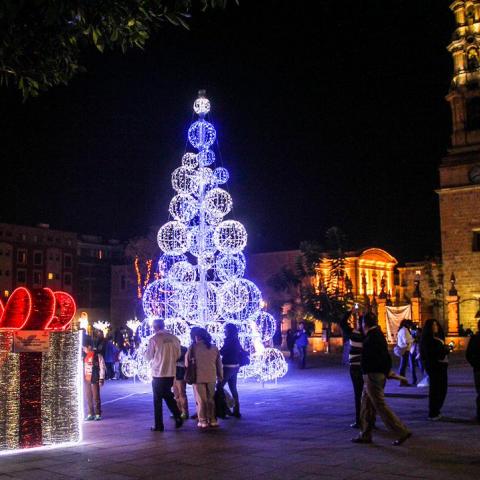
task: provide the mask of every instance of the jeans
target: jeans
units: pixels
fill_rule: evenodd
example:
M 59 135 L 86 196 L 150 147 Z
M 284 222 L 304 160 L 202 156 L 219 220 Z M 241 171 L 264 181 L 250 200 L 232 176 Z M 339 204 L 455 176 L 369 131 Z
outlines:
M 474 379 L 475 387 L 477 395 L 476 400 L 476 408 L 477 420 L 480 421 L 480 369 L 474 369 Z
M 304 369 L 306 366 L 307 351 L 307 347 L 305 346 L 297 346 L 299 352 L 300 360 L 300 368 Z
M 448 373 L 447 375 L 448 364 L 444 363 L 440 363 L 432 367 L 427 368 L 427 372 L 429 376 L 429 417 L 436 417 L 440 414 L 447 394 L 448 384 Z
M 101 407 L 100 386 L 98 382 L 93 384 L 84 380 L 84 387 L 85 395 L 87 400 L 88 408 L 88 415 L 101 415 Z
M 415 356 L 409 352 L 405 352 L 403 356 L 402 356 L 400 360 L 399 375 L 404 376 L 406 375 L 407 364 L 412 374 L 412 383 L 415 384 L 417 383 L 416 368 L 415 362 L 416 362 Z
M 355 420 L 358 425 L 360 424 L 360 419 L 361 401 L 363 388 L 364 384 L 362 371 L 360 366 L 351 365 L 350 368 L 350 375 L 353 387 L 355 400 Z
M 159 428 L 163 427 L 163 411 L 162 400 L 164 400 L 173 416 L 177 419 L 180 417 L 180 411 L 175 400 L 172 390 L 174 379 L 174 377 L 153 377 L 152 381 L 152 385 L 154 405 L 155 428 Z
M 361 436 L 366 439 L 371 439 L 372 435 L 372 430 L 375 424 L 376 413 L 378 413 L 386 427 L 398 435 L 399 439 L 410 432 L 400 420 L 390 409 L 385 402 L 384 395 L 384 389 L 386 381 L 386 376 L 382 373 L 370 373 L 363 376 L 364 383 L 364 387 L 362 395 L 361 408 Z
M 221 383 L 222 388 L 228 383 L 229 388 L 235 403 L 233 410 L 234 413 L 239 413 L 240 411 L 238 390 L 237 389 L 237 378 L 239 367 L 227 367 L 223 366 L 223 379 Z

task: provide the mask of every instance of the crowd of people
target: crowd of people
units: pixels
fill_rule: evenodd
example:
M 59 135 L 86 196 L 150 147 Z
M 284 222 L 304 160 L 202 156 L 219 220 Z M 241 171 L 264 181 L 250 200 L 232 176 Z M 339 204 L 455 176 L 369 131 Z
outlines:
M 400 386 L 413 386 L 417 384 L 416 367 L 425 375 L 426 383 L 429 387 L 428 420 L 437 421 L 442 418 L 441 411 L 447 395 L 448 385 L 448 356 L 454 348 L 453 344 L 445 344 L 445 335 L 441 326 L 437 320 L 431 318 L 425 322 L 422 330 L 416 329 L 410 320 L 401 321 L 397 337 L 397 343 L 394 348 L 394 354 L 399 357 L 399 372 L 392 371 L 392 361 L 384 334 L 378 324 L 377 318 L 371 312 L 361 316 L 352 313 L 343 328 L 349 341 L 349 365 L 355 401 L 355 420 L 350 427 L 361 429 L 359 435 L 351 440 L 355 443 L 371 443 L 377 413 L 387 428 L 397 436 L 392 445 L 401 445 L 413 434 L 400 420 L 385 402 L 384 390 L 387 379 L 395 379 L 400 381 Z M 476 420 L 480 423 L 480 320 L 477 333 L 470 338 L 466 353 L 466 359 L 473 368 L 475 386 L 477 394 L 476 405 Z M 405 377 L 408 364 L 412 377 L 412 384 Z
M 413 386 L 418 383 L 417 369 L 421 372 L 429 389 L 428 420 L 435 421 L 442 419 L 441 411 L 448 391 L 448 358 L 454 346 L 445 343 L 445 336 L 439 321 L 428 319 L 420 331 L 410 320 L 401 321 L 393 354 L 400 358 L 398 372 L 393 371 L 391 357 L 385 337 L 374 314 L 369 312 L 361 315 L 351 311 L 342 325 L 348 348 L 348 361 L 354 396 L 355 420 L 350 427 L 360 429 L 359 435 L 351 439 L 355 443 L 371 443 L 377 414 L 396 437 L 392 444 L 401 445 L 413 434 L 385 402 L 384 388 L 388 379 L 399 380 L 401 386 Z M 248 354 L 241 346 L 236 325 L 226 323 L 224 344 L 220 350 L 213 344 L 210 334 L 202 327 L 191 328 L 191 344 L 188 349 L 180 344 L 180 340 L 166 330 L 164 322 L 158 319 L 153 322 L 154 335 L 150 338 L 145 355 L 151 366 L 154 410 L 154 424 L 151 431 L 164 431 L 163 402 L 167 405 L 177 429 L 190 417 L 196 420 L 199 429 L 219 427 L 218 418 L 232 417 L 241 418 L 237 379 L 240 368 L 249 362 Z M 84 340 L 84 371 L 85 391 L 88 407 L 87 421 L 101 419 L 100 388 L 107 379 L 120 378 L 120 367 L 123 350 L 117 347 L 110 337 L 105 339 L 100 331 L 94 339 L 86 336 Z M 287 330 L 286 340 L 291 362 L 298 355 L 300 368 L 306 368 L 308 333 L 303 323 L 299 323 L 297 331 Z M 476 393 L 476 416 L 480 423 L 480 320 L 477 333 L 471 337 L 466 352 L 466 359 L 473 368 Z M 197 412 L 190 416 L 186 389 L 188 384 L 192 384 Z M 407 367 L 411 374 L 411 383 L 406 379 Z M 230 395 L 224 391 L 228 384 Z

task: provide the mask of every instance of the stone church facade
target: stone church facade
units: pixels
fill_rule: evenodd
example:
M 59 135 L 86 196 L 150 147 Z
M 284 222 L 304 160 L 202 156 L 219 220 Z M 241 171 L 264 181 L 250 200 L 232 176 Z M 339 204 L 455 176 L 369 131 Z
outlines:
M 450 90 L 446 98 L 452 109 L 452 128 L 451 147 L 440 164 L 440 186 L 438 190 L 440 209 L 443 272 L 446 280 L 454 273 L 456 280 L 456 288 L 449 292 L 453 296 L 458 293 L 459 322 L 466 328 L 473 328 L 479 318 L 480 309 L 480 124 L 480 0 L 458 0 L 449 5 L 455 16 L 456 26 L 448 51 L 452 54 L 454 71 Z

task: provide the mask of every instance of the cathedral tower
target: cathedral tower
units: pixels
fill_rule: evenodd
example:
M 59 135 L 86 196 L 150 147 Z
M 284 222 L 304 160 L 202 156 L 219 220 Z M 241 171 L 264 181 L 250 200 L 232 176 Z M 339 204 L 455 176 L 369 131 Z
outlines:
M 450 104 L 452 113 L 452 127 L 451 147 L 440 165 L 440 187 L 438 191 L 440 203 L 442 254 L 445 278 L 450 278 L 451 273 L 455 274 L 457 281 L 456 287 L 460 298 L 460 322 L 466 328 L 473 327 L 478 319 L 480 291 L 480 0 L 455 0 L 450 7 L 455 16 L 456 28 L 448 50 L 452 55 L 454 72 L 450 90 L 446 98 Z

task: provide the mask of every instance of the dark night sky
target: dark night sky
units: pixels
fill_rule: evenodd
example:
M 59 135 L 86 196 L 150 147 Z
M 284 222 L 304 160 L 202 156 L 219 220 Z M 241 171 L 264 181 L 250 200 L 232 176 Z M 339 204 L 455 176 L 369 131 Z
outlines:
M 255 1 L 240 0 L 240 8 L 232 5 L 227 12 L 196 16 L 190 32 L 169 26 L 153 39 L 144 52 L 89 54 L 85 60 L 88 70 L 65 87 L 56 88 L 24 104 L 14 91 L 0 90 L 2 158 L 1 220 L 20 224 L 50 223 L 51 227 L 124 238 L 145 234 L 150 225 L 163 223 L 167 218 L 168 202 L 173 195 L 169 175 L 180 162 L 197 89 L 207 88 L 223 160 L 231 175 L 229 186 L 235 204 L 234 215 L 248 228 L 250 252 L 296 248 L 302 239 L 322 239 L 328 226 L 337 225 L 347 233 L 352 247 L 377 246 L 386 249 L 402 261 L 417 260 L 439 253 L 439 225 L 436 193 L 438 163 L 449 145 L 450 113 L 445 99 L 451 75 L 451 60 L 446 48 L 455 25 L 446 0 Z M 313 4 L 323 8 L 313 12 Z

